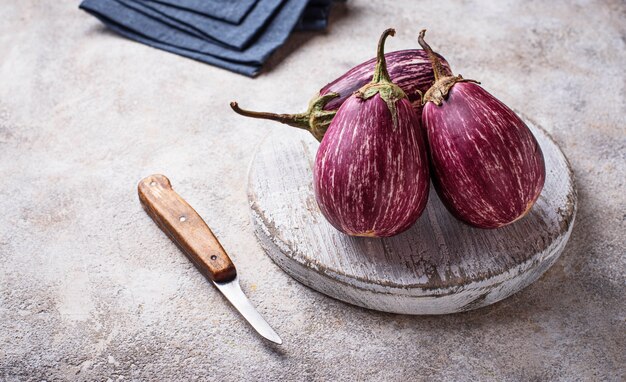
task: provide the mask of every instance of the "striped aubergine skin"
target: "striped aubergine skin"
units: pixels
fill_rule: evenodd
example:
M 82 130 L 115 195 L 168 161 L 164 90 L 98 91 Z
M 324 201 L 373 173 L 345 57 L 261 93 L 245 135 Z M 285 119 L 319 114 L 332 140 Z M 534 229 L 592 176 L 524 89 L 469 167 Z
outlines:
M 429 187 L 429 177 L 426 147 L 422 137 L 419 119 L 406 97 L 396 101 L 397 115 L 397 127 L 394 126 L 389 108 L 380 95 L 376 94 L 365 101 L 353 95 L 347 99 L 339 109 L 317 151 L 314 170 L 314 191 L 321 212 L 334 227 L 351 236 L 386 237 L 395 235 L 409 228 L 420 216 L 427 202 Z
M 387 68 L 392 82 L 400 87 L 405 93 L 419 116 L 422 110 L 421 93 L 425 92 L 433 85 L 434 77 L 432 66 L 425 51 L 420 49 L 412 49 L 390 52 L 385 54 Z M 373 58 L 354 67 L 340 77 L 323 87 L 320 91 L 320 96 L 333 92 L 339 94 L 339 97 L 332 99 L 324 106 L 324 110 L 337 110 L 344 101 L 363 86 L 371 82 L 377 58 Z M 449 66 L 443 57 L 439 56 L 443 66 L 449 71 Z
M 544 158 L 538 143 L 524 122 L 511 110 L 477 84 L 468 82 L 459 82 L 451 88 L 447 98 L 440 107 L 428 101 L 423 110 L 422 121 L 427 131 L 433 181 L 438 194 L 451 213 L 461 221 L 479 228 L 497 228 L 511 223 L 525 215 L 530 209 L 542 190 L 545 178 Z

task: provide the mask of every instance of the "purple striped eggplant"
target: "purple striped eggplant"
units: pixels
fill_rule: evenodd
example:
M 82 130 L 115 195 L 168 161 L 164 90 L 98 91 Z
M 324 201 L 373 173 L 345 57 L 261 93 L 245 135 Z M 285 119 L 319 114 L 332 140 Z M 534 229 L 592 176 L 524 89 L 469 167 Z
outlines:
M 306 112 L 295 114 L 279 114 L 249 111 L 240 108 L 236 102 L 231 102 L 230 106 L 235 112 L 248 117 L 267 119 L 277 121 L 292 126 L 308 130 L 317 139 L 321 141 L 337 110 L 350 95 L 371 81 L 376 63 L 376 57 L 358 65 L 322 88 L 317 96 L 312 99 Z M 431 64 L 426 53 L 422 50 L 413 49 L 392 52 L 385 54 L 389 74 L 392 81 L 402 88 L 419 117 L 422 110 L 422 95 L 435 82 Z M 444 69 L 449 70 L 448 65 L 443 57 L 439 57 Z
M 424 105 L 422 123 L 427 132 L 433 182 L 441 200 L 453 215 L 467 224 L 481 228 L 498 228 L 520 219 L 530 210 L 542 190 L 545 178 L 545 170 L 543 154 L 534 136 L 524 122 L 509 108 L 482 88 L 476 81 L 464 79 L 460 76 L 452 76 L 442 69 L 438 58 L 424 39 L 425 31 L 421 31 L 418 42 L 429 54 L 437 82 L 424 94 Z
M 377 62 L 372 81 L 358 90 L 344 101 L 339 108 L 317 152 L 314 169 L 314 188 L 316 199 L 322 213 L 335 228 L 349 235 L 371 237 L 386 237 L 395 235 L 409 228 L 420 216 L 427 202 L 429 186 L 429 177 L 426 148 L 422 136 L 419 116 L 415 113 L 407 96 L 401 88 L 391 82 L 385 63 L 384 44 L 387 37 L 396 33 L 392 28 L 382 34 L 378 44 Z

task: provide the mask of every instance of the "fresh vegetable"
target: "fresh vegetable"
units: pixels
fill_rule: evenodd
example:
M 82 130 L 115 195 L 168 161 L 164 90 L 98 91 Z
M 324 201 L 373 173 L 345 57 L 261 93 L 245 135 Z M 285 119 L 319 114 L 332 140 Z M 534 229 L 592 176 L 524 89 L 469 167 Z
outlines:
M 377 61 L 372 81 L 359 89 L 340 106 L 317 152 L 314 169 L 314 191 L 320 210 L 330 223 L 339 230 L 351 236 L 384 237 L 395 235 L 409 228 L 420 216 L 427 202 L 429 186 L 429 178 L 426 149 L 422 136 L 419 118 L 403 90 L 391 82 L 384 55 L 384 44 L 387 36 L 396 34 L 393 29 L 388 29 L 381 35 L 378 45 Z
M 351 69 L 343 75 L 322 88 L 317 96 L 312 99 L 306 112 L 297 114 L 279 114 L 249 111 L 240 108 L 236 102 L 231 102 L 231 108 L 239 114 L 249 117 L 273 120 L 309 131 L 320 141 L 341 104 L 356 91 L 371 81 L 377 59 L 373 58 Z M 413 49 L 392 52 L 385 55 L 391 80 L 403 90 L 419 116 L 422 110 L 422 94 L 434 83 L 434 78 L 431 64 L 425 51 Z M 439 57 L 444 70 L 449 70 L 448 65 L 443 57 Z
M 424 107 L 422 115 L 422 123 L 427 133 L 433 182 L 441 200 L 454 216 L 470 225 L 482 228 L 498 228 L 522 218 L 531 208 L 541 192 L 545 178 L 544 158 L 536 140 L 524 122 L 509 108 L 482 88 L 477 82 L 450 75 L 424 39 L 425 29 L 419 34 L 419 43 L 429 55 L 437 82 L 424 94 Z

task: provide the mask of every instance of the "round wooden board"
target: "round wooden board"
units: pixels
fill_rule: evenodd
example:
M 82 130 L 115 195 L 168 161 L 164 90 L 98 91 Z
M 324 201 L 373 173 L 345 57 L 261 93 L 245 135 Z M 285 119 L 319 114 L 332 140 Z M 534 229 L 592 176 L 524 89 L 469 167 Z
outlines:
M 400 235 L 383 239 L 349 237 L 339 232 L 328 223 L 318 209 L 312 187 L 312 170 L 318 143 L 313 137 L 301 130 L 277 127 L 261 144 L 250 168 L 248 191 L 253 223 L 261 244 L 270 257 L 286 272 L 300 282 L 324 294 L 349 303 L 381 311 L 409 314 L 444 314 L 470 310 L 491 304 L 507 297 L 532 283 L 554 263 L 564 248 L 573 227 L 577 201 L 571 169 L 560 149 L 544 130 L 525 118 L 544 152 L 547 174 L 544 189 L 537 202 L 527 216 L 511 225 L 495 230 L 476 229 L 461 223 L 448 213 L 432 188 L 426 209 L 415 225 Z

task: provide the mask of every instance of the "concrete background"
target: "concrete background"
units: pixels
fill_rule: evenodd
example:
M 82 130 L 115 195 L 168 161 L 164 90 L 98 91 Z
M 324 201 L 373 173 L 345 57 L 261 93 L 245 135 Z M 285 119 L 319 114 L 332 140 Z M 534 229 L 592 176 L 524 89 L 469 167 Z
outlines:
M 44 380 L 307 380 L 408 380 L 617 381 L 625 379 L 626 318 L 625 193 L 626 5 L 621 1 L 392 1 L 388 2 L 352 1 L 336 10 L 328 33 L 297 33 L 272 59 L 266 73 L 253 80 L 119 38 L 70 1 L 2 1 L 0 8 L 0 365 L 1 381 Z M 240 118 L 229 111 L 228 102 L 236 99 L 245 107 L 282 111 L 301 111 L 315 90 L 373 54 L 380 31 L 392 25 L 399 33 L 388 42 L 388 50 L 416 47 L 417 31 L 427 26 L 431 45 L 447 58 L 457 73 L 483 81 L 485 87 L 506 103 L 530 116 L 552 134 L 571 162 L 577 178 L 580 208 L 570 243 L 558 263 L 535 284 L 501 303 L 469 313 L 436 317 L 417 317 L 385 314 L 353 307 L 326 297 L 293 281 L 265 256 L 252 233 L 246 200 L 246 173 L 256 145 L 270 129 L 288 128 Z M 262 341 L 139 208 L 135 186 L 140 178 L 156 171 L 169 175 L 175 187 L 210 224 L 238 266 L 244 291 L 286 342 L 281 348 Z

